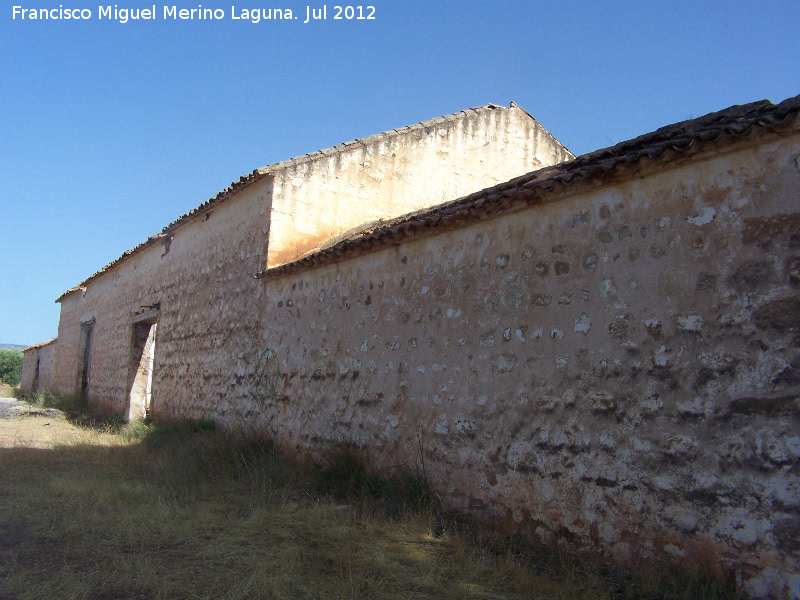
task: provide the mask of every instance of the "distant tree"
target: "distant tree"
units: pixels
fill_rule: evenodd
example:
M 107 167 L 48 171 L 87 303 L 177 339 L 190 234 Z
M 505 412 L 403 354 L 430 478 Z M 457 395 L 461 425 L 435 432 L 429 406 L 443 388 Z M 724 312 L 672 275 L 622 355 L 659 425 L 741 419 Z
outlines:
M 20 382 L 23 355 L 21 351 L 14 349 L 0 349 L 0 378 L 6 385 L 17 386 Z

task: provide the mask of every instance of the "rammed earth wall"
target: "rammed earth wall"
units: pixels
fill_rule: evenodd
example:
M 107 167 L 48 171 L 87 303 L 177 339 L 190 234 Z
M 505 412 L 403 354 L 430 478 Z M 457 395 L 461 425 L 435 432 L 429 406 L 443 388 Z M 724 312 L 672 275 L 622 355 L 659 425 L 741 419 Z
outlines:
M 146 405 L 153 416 L 195 417 L 213 413 L 221 418 L 252 395 L 246 375 L 256 369 L 259 325 L 263 315 L 262 285 L 253 276 L 263 268 L 295 259 L 327 242 L 332 244 L 366 221 L 395 216 L 457 197 L 573 156 L 522 108 L 488 105 L 394 130 L 256 170 L 133 249 L 60 297 L 61 315 L 50 389 L 62 395 L 84 395 L 93 407 L 137 417 Z M 155 351 L 142 347 L 155 337 Z M 147 399 L 138 397 L 147 389 Z
M 51 390 L 52 386 L 51 377 L 55 360 L 56 340 L 51 341 L 26 348 L 23 352 L 23 358 L 22 377 L 20 383 L 20 388 L 27 391 L 44 390 Z
M 213 418 L 222 426 L 269 433 L 289 448 L 310 453 L 321 440 L 347 441 L 362 445 L 379 467 L 412 464 L 423 455 L 431 483 L 449 508 L 471 507 L 480 516 L 623 563 L 650 556 L 689 561 L 712 558 L 739 571 L 750 596 L 800 597 L 800 169 L 797 98 L 777 106 L 758 102 L 676 125 L 437 207 L 382 222 L 362 231 L 345 231 L 364 221 L 366 200 L 348 196 L 335 174 L 348 177 L 357 191 L 371 172 L 382 195 L 386 185 L 408 185 L 384 214 L 437 204 L 459 164 L 457 155 L 438 180 L 420 184 L 419 164 L 409 159 L 404 171 L 386 167 L 414 146 L 440 140 L 439 150 L 420 150 L 429 160 L 471 148 L 475 139 L 501 140 L 486 159 L 466 158 L 472 169 L 505 161 L 502 147 L 514 147 L 517 159 L 556 162 L 568 154 L 528 116 L 526 142 L 510 143 L 509 115 L 492 106 L 407 129 L 391 151 L 381 135 L 338 147 L 339 158 L 325 151 L 255 171 L 65 294 L 49 383 L 57 394 L 85 394 L 92 406 L 134 417 L 147 407 L 155 419 Z M 340 221 L 325 205 L 313 214 L 306 210 L 317 189 L 323 206 L 327 185 L 339 212 L 353 199 L 355 208 Z M 23 387 L 30 382 L 30 348 L 23 366 Z M 288 227 L 289 237 L 273 236 L 280 222 Z
M 800 381 L 800 167 L 800 141 L 795 137 L 720 155 L 696 156 L 684 165 L 643 162 L 596 186 L 577 185 L 548 195 L 547 202 L 340 261 L 265 278 L 261 348 L 275 349 L 280 373 L 279 387 L 260 402 L 247 403 L 246 413 L 291 446 L 307 450 L 319 439 L 350 440 L 365 446 L 379 465 L 417 461 L 421 442 L 432 484 L 450 507 L 485 506 L 481 512 L 548 539 L 559 538 L 622 562 L 655 555 L 690 560 L 702 552 L 743 569 L 751 593 L 796 591 L 800 534 L 800 435 L 797 392 Z
M 266 244 L 262 229 L 268 215 L 271 182 L 267 177 L 252 184 L 209 212 L 199 215 L 174 232 L 144 247 L 131 257 L 61 299 L 61 315 L 53 387 L 55 392 L 71 396 L 79 392 L 85 331 L 92 329 L 92 343 L 87 395 L 91 404 L 106 411 L 128 414 L 128 397 L 136 364 L 132 366 L 131 323 L 138 316 L 158 311 L 152 410 L 153 416 L 194 418 L 223 410 L 226 404 L 245 397 L 241 376 L 237 376 L 239 362 L 257 351 L 258 306 L 261 302 L 262 285 L 252 276 L 265 262 Z
M 336 237 L 364 223 L 390 218 L 455 199 L 540 168 L 560 163 L 574 156 L 521 108 L 513 104 L 509 109 L 492 104 L 361 139 L 276 165 L 269 169 L 275 177 L 275 193 L 270 217 L 268 266 L 272 267 L 289 262 L 334 241 Z

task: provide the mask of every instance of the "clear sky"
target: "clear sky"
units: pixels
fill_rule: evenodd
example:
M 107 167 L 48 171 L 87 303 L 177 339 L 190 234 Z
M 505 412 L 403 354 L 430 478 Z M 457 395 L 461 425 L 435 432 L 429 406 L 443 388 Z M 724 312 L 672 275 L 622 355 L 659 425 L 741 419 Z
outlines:
M 0 343 L 32 344 L 56 336 L 59 312 L 56 297 L 254 168 L 357 138 L 488 103 L 521 105 L 576 154 L 586 153 L 679 121 L 733 105 L 767 98 L 777 102 L 800 93 L 800 2 L 794 0 L 768 2 L 639 0 L 634 2 L 371 0 L 375 20 L 333 20 L 335 3 L 327 3 L 327 19 L 305 23 L 307 4 L 288 0 L 259 0 L 155 4 L 156 20 L 122 21 L 98 17 L 99 4 L 85 0 L 14 0 L 3 4 L 0 20 L 0 257 Z M 21 20 L 21 9 L 60 8 L 91 12 L 90 20 Z M 163 7 L 221 9 L 223 20 L 164 19 Z M 232 20 L 232 7 L 238 17 L 243 9 L 293 9 L 297 20 Z M 153 2 L 117 0 L 116 8 L 152 8 Z

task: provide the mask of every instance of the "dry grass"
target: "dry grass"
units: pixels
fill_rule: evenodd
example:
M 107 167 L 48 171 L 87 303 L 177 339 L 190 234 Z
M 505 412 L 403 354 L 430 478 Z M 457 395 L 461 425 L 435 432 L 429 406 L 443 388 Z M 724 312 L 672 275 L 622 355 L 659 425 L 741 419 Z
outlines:
M 341 599 L 423 598 L 438 599 L 594 598 L 631 597 L 629 593 L 612 592 L 600 573 L 572 560 L 565 568 L 542 568 L 516 549 L 494 550 L 474 542 L 474 536 L 456 532 L 443 536 L 434 535 L 436 520 L 432 512 L 408 510 L 399 516 L 389 517 L 384 501 L 368 493 L 334 500 L 321 492 L 318 471 L 297 468 L 264 444 L 241 444 L 203 430 L 156 431 L 140 426 L 133 430 L 75 427 L 66 420 L 36 415 L 0 421 L 0 438 L 14 440 L 0 449 L 0 600 L 49 598 L 106 600 L 308 598 Z
M 13 448 L 52 448 L 55 444 L 74 443 L 79 443 L 89 437 L 87 432 L 75 427 L 61 415 L 49 415 L 43 411 L 32 410 L 28 413 L 22 413 L 23 416 L 11 419 L 0 419 L 0 449 Z
M 175 598 L 603 598 L 603 589 L 591 580 L 567 585 L 536 574 L 509 557 L 488 555 L 459 536 L 435 538 L 430 516 L 409 514 L 392 520 L 366 500 L 328 502 L 319 495 L 311 478 L 304 478 L 263 446 L 255 449 L 265 454 L 262 470 L 244 469 L 240 454 L 255 452 L 207 432 L 150 435 L 145 441 L 136 436 L 75 427 L 65 421 L 35 415 L 0 421 L 0 434 L 14 445 L 0 449 L 0 598 L 74 598 L 104 600 Z
M 16 392 L 15 388 L 0 382 L 0 398 L 12 398 L 16 396 Z

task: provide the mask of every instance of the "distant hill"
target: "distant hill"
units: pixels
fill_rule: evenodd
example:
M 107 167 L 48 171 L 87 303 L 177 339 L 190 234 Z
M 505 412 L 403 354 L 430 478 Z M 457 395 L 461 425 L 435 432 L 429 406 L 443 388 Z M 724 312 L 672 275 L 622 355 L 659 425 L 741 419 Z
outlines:
M 9 348 L 13 349 L 22 350 L 27 347 L 26 345 L 10 344 L 8 344 L 0 343 L 0 349 L 4 349 Z

